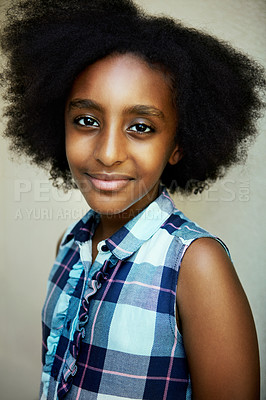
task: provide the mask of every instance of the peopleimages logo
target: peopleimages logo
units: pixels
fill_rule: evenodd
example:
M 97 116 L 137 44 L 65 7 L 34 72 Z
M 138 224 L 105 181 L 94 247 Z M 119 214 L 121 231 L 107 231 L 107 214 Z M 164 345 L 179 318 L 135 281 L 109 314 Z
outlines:
M 219 185 L 211 185 L 205 190 L 194 195 L 186 196 L 181 196 L 183 201 L 190 201 L 197 202 L 201 201 L 206 202 L 232 202 L 236 201 L 243 202 L 248 202 L 250 199 L 250 182 L 248 179 L 242 180 L 227 179 L 220 180 Z
M 14 181 L 14 202 L 20 202 L 30 199 L 35 202 L 48 202 L 52 200 L 56 202 L 66 202 L 73 201 L 77 202 L 81 201 L 83 197 L 80 191 L 75 189 L 72 189 L 66 192 L 60 190 L 53 186 L 49 180 L 35 180 L 33 181 L 25 179 L 18 179 Z M 249 179 L 242 180 L 224 179 L 217 185 L 211 186 L 202 192 L 199 191 L 197 194 L 185 195 L 180 194 L 179 198 L 185 201 L 223 201 L 228 202 L 237 200 L 243 202 L 249 201 L 250 197 L 250 184 Z
M 14 201 L 19 206 L 15 209 L 14 218 L 17 220 L 76 220 L 81 218 L 85 215 L 89 208 L 85 203 L 80 190 L 72 189 L 67 192 L 58 189 L 52 186 L 50 180 L 36 180 L 18 179 L 14 181 L 14 191 L 13 195 Z M 248 179 L 244 180 L 223 179 L 218 185 L 214 185 L 203 191 L 196 194 L 186 195 L 179 193 L 177 199 L 177 205 L 182 211 L 182 202 L 205 202 L 216 203 L 229 202 L 248 202 L 250 199 L 250 183 Z M 29 207 L 33 202 L 34 206 Z
M 68 202 L 72 200 L 81 201 L 83 195 L 78 191 L 74 189 L 67 192 L 60 190 L 53 186 L 49 180 L 35 180 L 33 181 L 25 179 L 18 179 L 14 181 L 14 202 L 20 202 L 30 198 L 33 202 L 48 202 L 52 200 L 58 202 Z

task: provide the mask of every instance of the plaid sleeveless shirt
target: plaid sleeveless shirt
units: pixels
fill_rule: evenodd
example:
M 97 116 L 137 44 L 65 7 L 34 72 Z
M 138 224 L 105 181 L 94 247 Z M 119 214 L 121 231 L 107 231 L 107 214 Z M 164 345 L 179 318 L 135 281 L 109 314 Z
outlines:
M 175 206 L 164 188 L 159 197 L 144 210 L 112 236 L 98 245 L 99 252 L 92 266 L 91 241 L 100 216 L 91 210 L 75 225 L 69 228 L 63 238 L 57 258 L 49 277 L 47 295 L 42 314 L 43 324 L 43 367 L 40 394 L 40 399 L 120 400 L 139 399 L 186 400 L 191 399 L 191 389 L 189 373 L 182 337 L 176 325 L 176 290 L 180 263 L 187 248 L 196 238 L 212 236 L 188 219 Z

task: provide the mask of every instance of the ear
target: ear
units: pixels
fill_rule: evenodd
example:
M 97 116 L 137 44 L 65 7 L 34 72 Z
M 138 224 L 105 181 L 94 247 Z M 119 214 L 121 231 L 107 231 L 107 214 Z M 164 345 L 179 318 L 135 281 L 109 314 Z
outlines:
M 183 150 L 179 148 L 178 144 L 177 143 L 173 151 L 170 156 L 168 161 L 170 165 L 174 165 L 178 163 L 181 159 L 183 156 L 182 151 Z

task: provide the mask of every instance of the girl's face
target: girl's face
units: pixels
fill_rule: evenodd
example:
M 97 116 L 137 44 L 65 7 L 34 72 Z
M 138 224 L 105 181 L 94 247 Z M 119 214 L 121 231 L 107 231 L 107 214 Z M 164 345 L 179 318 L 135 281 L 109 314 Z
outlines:
M 166 76 L 158 70 L 152 69 L 141 59 L 131 54 L 109 56 L 87 67 L 78 77 L 74 83 L 66 105 L 65 114 L 66 142 L 66 153 L 72 175 L 90 207 L 101 214 L 106 215 L 120 214 L 127 210 L 132 217 L 144 208 L 157 197 L 159 184 L 161 175 L 167 163 L 174 164 L 178 162 L 179 156 L 178 147 L 174 139 L 177 126 L 177 114 L 172 101 L 172 93 Z

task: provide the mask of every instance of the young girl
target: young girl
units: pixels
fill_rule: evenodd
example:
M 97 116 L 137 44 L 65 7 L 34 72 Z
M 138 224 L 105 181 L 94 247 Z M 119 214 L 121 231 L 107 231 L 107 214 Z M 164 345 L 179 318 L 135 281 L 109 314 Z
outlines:
M 13 148 L 30 155 L 35 163 L 49 167 L 54 183 L 68 189 L 78 186 L 91 209 L 80 221 L 69 227 L 62 238 L 56 261 L 50 274 L 47 297 L 43 309 L 43 365 L 40 399 L 140 399 L 259 400 L 259 366 L 256 333 L 249 305 L 231 262 L 228 250 L 221 240 L 213 236 L 185 217 L 174 205 L 167 190 L 180 190 L 187 194 L 203 190 L 208 184 L 224 174 L 225 169 L 245 156 L 248 141 L 257 133 L 254 124 L 263 105 L 257 91 L 266 86 L 262 69 L 247 57 L 214 38 L 166 18 L 150 17 L 128 0 L 52 0 L 19 1 L 8 13 L 8 21 L 2 35 L 2 47 L 8 56 L 9 64 L 4 76 L 8 86 L 6 98 L 11 102 L 6 111 L 10 121 L 5 134 L 13 139 Z

